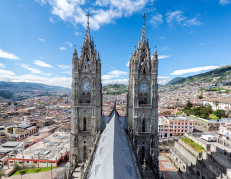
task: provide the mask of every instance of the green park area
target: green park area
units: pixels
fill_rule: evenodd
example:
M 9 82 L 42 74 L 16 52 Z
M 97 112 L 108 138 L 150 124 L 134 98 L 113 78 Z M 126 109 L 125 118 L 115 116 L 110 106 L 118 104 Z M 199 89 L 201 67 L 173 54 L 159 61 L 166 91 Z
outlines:
M 51 170 L 51 167 L 47 167 L 45 168 L 36 168 L 32 169 L 34 168 L 28 169 L 24 169 L 16 171 L 12 176 L 14 175 L 18 175 L 21 174 L 22 175 L 32 173 L 38 173 L 45 172 Z M 52 169 L 56 168 L 57 167 L 52 167 Z
M 211 114 L 210 114 L 209 118 L 212 119 L 219 119 L 219 117 L 218 117 L 213 113 Z
M 203 147 L 192 140 L 188 138 L 180 138 L 180 139 L 189 145 L 195 150 L 200 153 L 201 152 L 205 150 Z

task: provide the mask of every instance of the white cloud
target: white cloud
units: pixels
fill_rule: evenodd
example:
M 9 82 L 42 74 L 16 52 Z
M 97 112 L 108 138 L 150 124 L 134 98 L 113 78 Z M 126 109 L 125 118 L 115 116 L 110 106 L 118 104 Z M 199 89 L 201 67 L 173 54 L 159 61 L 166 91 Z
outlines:
M 158 84 L 164 85 L 172 79 L 163 79 L 159 80 L 158 78 Z
M 26 9 L 27 11 L 27 7 L 22 4 L 18 5 L 22 8 Z
M 71 86 L 72 78 L 68 78 L 64 76 L 65 77 L 57 77 L 49 78 L 41 76 L 39 76 L 32 74 L 27 74 L 19 76 L 10 76 L 15 74 L 11 72 L 8 74 L 6 73 L 2 75 L 1 70 L 0 72 L 0 81 L 4 81 L 21 82 L 27 82 L 36 83 L 40 83 L 53 86 L 63 86 L 61 87 L 71 88 Z
M 191 34 L 195 32 L 193 31 L 188 32 Z
M 221 5 L 226 5 L 231 3 L 231 1 L 229 0 L 220 0 L 219 3 Z
M 176 11 L 172 12 L 170 12 L 166 13 L 167 18 L 166 16 L 167 24 L 168 22 L 171 26 L 174 21 L 178 23 L 180 23 L 180 22 L 185 20 L 187 18 L 182 16 L 183 12 L 179 10 Z
M 96 0 L 93 7 L 89 8 L 91 15 L 90 20 L 90 25 L 92 29 L 97 30 L 99 29 L 101 25 L 106 24 L 113 22 L 114 22 L 115 19 L 125 16 L 125 17 L 130 16 L 135 13 L 143 9 L 148 2 L 148 0 L 125 0 L 127 1 L 121 0 Z M 82 0 L 35 0 L 41 3 L 43 5 L 47 3 L 52 6 L 51 13 L 52 14 L 57 16 L 64 21 L 68 21 L 74 24 L 74 25 L 79 24 L 80 24 L 85 27 L 87 26 L 86 15 L 85 17 L 87 10 L 85 7 L 89 7 L 92 3 L 88 1 Z
M 165 39 L 165 37 L 163 36 L 158 39 L 160 40 Z
M 51 65 L 44 62 L 45 61 L 35 60 L 34 63 L 35 65 L 43 67 L 51 67 L 52 69 L 52 66 Z
M 4 64 L 0 63 L 0 68 L 6 68 Z
M 66 44 L 68 44 L 71 48 L 72 46 L 72 44 L 70 42 L 66 42 Z
M 67 48 L 63 47 L 58 48 L 61 50 L 65 50 Z
M 0 58 L 4 58 L 12 60 L 15 59 L 16 60 L 20 60 L 20 58 L 13 54 L 2 50 L 1 48 L 0 51 Z
M 40 57 L 40 59 L 45 59 L 42 57 Z
M 13 72 L 1 69 L 0 70 L 0 75 L 7 75 L 8 76 L 15 75 Z M 0 81 L 2 81 L 1 79 Z
M 75 36 L 83 35 L 79 32 L 76 31 L 74 32 Z
M 196 25 L 197 26 L 203 24 L 201 23 L 196 19 L 198 18 L 193 18 L 188 20 L 183 24 L 186 26 L 191 26 Z
M 67 69 L 72 67 L 71 66 L 63 65 L 56 65 L 59 67 L 63 69 Z
M 151 17 L 150 22 L 149 20 L 150 24 L 151 24 L 155 27 L 157 27 L 161 24 L 163 23 L 162 16 L 161 14 L 157 13 L 155 15 Z
M 211 70 L 214 69 L 219 68 L 219 66 L 206 66 L 202 67 L 199 67 L 187 69 L 180 70 L 176 70 L 172 73 L 170 74 L 173 75 L 181 75 L 187 73 L 194 73 L 207 70 Z
M 129 62 L 130 64 L 129 60 L 126 65 L 127 66 L 129 66 Z
M 207 44 L 211 44 L 215 42 L 209 42 L 207 43 L 203 43 L 199 45 L 195 45 L 198 46 L 202 46 Z
M 106 80 L 102 81 L 102 85 L 115 84 L 122 84 L 127 85 L 128 83 L 128 79 L 115 79 L 113 80 Z
M 71 76 L 72 72 L 70 71 L 66 71 L 61 73 L 70 74 Z
M 25 64 L 24 64 L 19 65 L 23 68 L 27 69 L 28 70 L 32 72 L 30 73 L 39 74 L 43 74 L 48 76 L 52 75 L 50 73 L 46 73 L 48 74 L 44 73 L 38 69 L 29 67 L 29 66 Z
M 120 78 L 125 76 L 129 73 L 122 71 L 118 70 L 114 70 L 108 73 L 106 74 L 108 75 L 102 75 L 101 79 L 102 77 L 102 80 L 109 80 L 113 78 Z
M 164 51 L 170 49 L 169 47 L 163 47 L 164 48 L 160 49 Z
M 194 18 L 188 19 L 188 17 L 183 16 L 183 11 L 179 10 L 175 11 L 166 13 L 166 17 L 167 23 L 168 23 L 170 27 L 171 26 L 175 23 L 179 24 L 183 23 L 184 26 L 189 26 L 198 25 L 196 26 L 203 24 L 201 23 L 196 19 L 198 18 Z
M 55 22 L 52 17 L 48 20 L 50 20 L 50 22 L 54 23 Z
M 159 54 L 158 59 L 164 59 L 170 57 L 169 55 L 160 55 Z
M 129 73 L 122 71 L 118 70 L 114 70 L 110 72 L 107 74 L 112 75 L 117 76 L 117 77 L 122 75 L 126 75 Z
M 46 41 L 44 39 L 38 38 L 39 41 Z

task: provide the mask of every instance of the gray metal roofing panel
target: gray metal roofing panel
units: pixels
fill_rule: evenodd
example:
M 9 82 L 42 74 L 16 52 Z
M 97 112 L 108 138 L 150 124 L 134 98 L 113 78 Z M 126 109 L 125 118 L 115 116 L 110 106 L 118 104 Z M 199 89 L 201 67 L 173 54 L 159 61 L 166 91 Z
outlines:
M 131 153 L 126 136 L 126 134 L 121 132 L 122 127 L 120 123 L 118 114 L 114 111 L 109 123 L 107 125 L 100 139 L 97 149 L 95 153 L 90 167 L 88 171 L 87 178 L 90 179 L 105 179 L 103 178 L 112 179 L 137 179 L 137 173 L 136 175 L 135 165 Z
M 7 142 L 4 144 L 2 144 L 2 147 L 15 147 L 21 143 L 22 142 Z

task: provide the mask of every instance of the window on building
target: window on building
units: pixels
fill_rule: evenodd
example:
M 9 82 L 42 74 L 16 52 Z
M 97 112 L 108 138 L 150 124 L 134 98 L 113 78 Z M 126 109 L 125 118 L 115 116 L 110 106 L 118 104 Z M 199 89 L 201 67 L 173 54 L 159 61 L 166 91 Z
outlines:
M 84 91 L 82 94 L 82 102 L 85 103 L 86 101 L 86 95 Z
M 146 92 L 144 95 L 144 104 L 147 104 L 148 96 Z
M 145 118 L 143 118 L 142 127 L 142 132 L 145 132 Z
M 86 102 L 89 103 L 90 103 L 91 97 L 90 93 L 88 91 L 87 95 L 87 99 Z
M 84 116 L 83 121 L 83 131 L 86 131 L 86 118 Z
M 83 148 L 83 160 L 85 161 L 87 158 L 87 150 L 85 145 Z
M 143 96 L 140 92 L 139 97 L 139 104 L 143 104 Z

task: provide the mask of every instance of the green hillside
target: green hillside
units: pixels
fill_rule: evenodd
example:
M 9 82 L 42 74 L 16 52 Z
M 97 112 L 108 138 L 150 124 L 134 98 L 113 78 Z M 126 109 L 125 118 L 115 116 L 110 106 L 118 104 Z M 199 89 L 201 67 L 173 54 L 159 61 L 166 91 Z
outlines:
M 186 78 L 181 77 L 177 77 L 172 80 L 165 85 L 177 84 L 181 84 L 185 82 L 208 82 L 219 83 L 223 81 L 224 80 L 226 80 L 226 76 L 227 74 L 231 74 L 231 65 L 227 65 L 229 66 L 223 66 L 219 68 L 203 73 L 198 74 L 193 76 L 190 76 Z
M 180 81 L 186 78 L 181 77 L 177 77 L 173 79 L 166 84 L 167 85 L 172 85 L 176 84 Z
M 32 90 L 36 90 L 53 91 L 57 91 L 61 90 L 65 91 L 69 91 L 71 90 L 70 88 L 66 88 L 58 86 L 51 86 L 43 84 L 37 83 L 18 82 L 8 82 L 0 81 L 0 90 L 4 90 L 9 89 L 7 90 L 17 89 Z
M 105 94 L 111 94 L 115 95 L 122 94 L 127 92 L 127 86 L 123 84 L 112 84 L 102 87 L 102 93 Z

